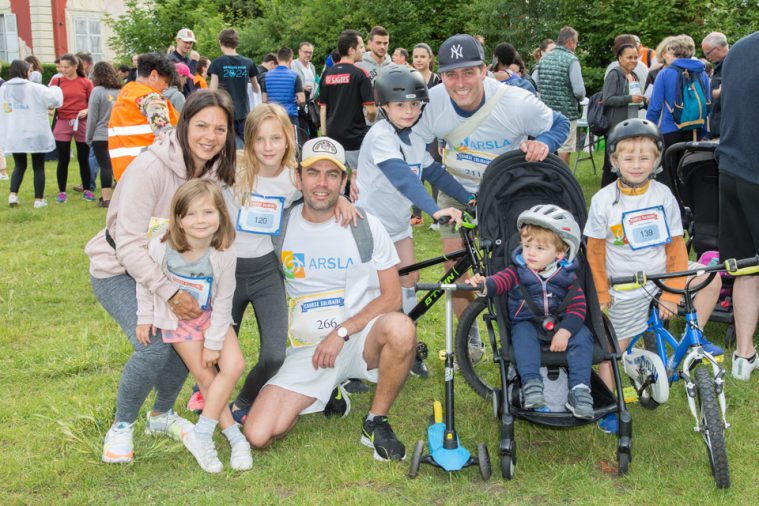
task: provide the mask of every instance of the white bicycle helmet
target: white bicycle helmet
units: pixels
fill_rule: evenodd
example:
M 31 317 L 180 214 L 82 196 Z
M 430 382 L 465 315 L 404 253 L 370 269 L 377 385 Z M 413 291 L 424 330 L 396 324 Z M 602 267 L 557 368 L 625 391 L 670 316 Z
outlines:
M 669 395 L 670 388 L 666 370 L 660 357 L 655 353 L 645 350 L 637 348 L 633 348 L 632 350 L 623 352 L 623 362 L 624 370 L 634 383 L 636 388 L 640 388 L 650 376 L 653 381 L 642 395 L 648 395 L 659 404 L 667 402 Z
M 517 220 L 517 227 L 521 229 L 522 226 L 526 224 L 534 225 L 548 229 L 557 234 L 569 247 L 569 252 L 567 258 L 569 262 L 573 261 L 577 254 L 581 243 L 581 233 L 580 228 L 573 215 L 569 212 L 555 205 L 537 205 L 521 213 Z

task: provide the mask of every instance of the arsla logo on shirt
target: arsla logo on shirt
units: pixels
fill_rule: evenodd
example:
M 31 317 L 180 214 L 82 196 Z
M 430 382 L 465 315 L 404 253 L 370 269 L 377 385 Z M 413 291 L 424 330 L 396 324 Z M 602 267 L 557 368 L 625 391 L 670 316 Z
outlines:
M 281 260 L 284 272 L 287 279 L 301 279 L 306 278 L 306 268 L 312 271 L 321 270 L 344 270 L 354 263 L 353 259 L 349 257 L 310 257 L 306 262 L 306 257 L 304 253 L 296 253 L 291 251 L 283 250 L 281 254 Z
M 281 254 L 281 260 L 284 272 L 287 279 L 305 278 L 305 255 L 302 253 L 295 253 L 291 251 L 285 251 L 283 250 Z
M 350 84 L 350 74 L 336 74 L 334 75 L 328 75 L 325 80 L 327 85 Z

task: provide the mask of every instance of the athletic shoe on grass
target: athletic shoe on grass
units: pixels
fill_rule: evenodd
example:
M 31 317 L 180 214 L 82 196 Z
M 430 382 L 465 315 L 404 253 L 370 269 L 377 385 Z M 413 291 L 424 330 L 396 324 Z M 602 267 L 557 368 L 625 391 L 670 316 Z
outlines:
M 612 435 L 618 435 L 619 431 L 619 425 L 617 415 L 616 413 L 610 413 L 600 420 L 599 419 L 598 425 L 599 429 L 603 431 L 604 433 Z
M 83 193 L 83 199 L 87 201 L 93 201 L 97 200 L 97 199 L 93 192 L 89 190 L 85 190 Z
M 250 446 L 247 440 L 243 440 L 231 446 L 230 465 L 234 470 L 241 471 L 245 471 L 251 469 L 253 464 L 253 460 Z
M 181 442 L 188 432 L 194 428 L 194 424 L 178 415 L 171 410 L 169 412 L 153 417 L 148 410 L 145 432 L 146 435 L 156 436 L 159 435 L 165 435 Z
M 326 405 L 323 413 L 327 417 L 337 416 L 341 418 L 347 417 L 350 412 L 351 407 L 351 403 L 349 395 L 344 386 L 348 382 L 346 382 L 335 387 L 332 392 L 330 399 Z
M 361 443 L 370 448 L 374 448 L 374 458 L 379 461 L 396 460 L 404 460 L 406 456 L 405 447 L 397 438 L 392 429 L 386 416 L 377 416 L 372 420 L 365 419 L 363 425 Z
M 219 459 L 217 452 L 212 439 L 211 440 L 200 438 L 193 428 L 186 435 L 182 441 L 185 446 L 195 458 L 201 468 L 208 473 L 220 473 L 223 469 L 223 465 Z
M 105 436 L 102 457 L 102 461 L 106 463 L 132 463 L 134 458 L 133 445 L 133 441 L 134 423 L 130 424 L 125 422 L 119 422 L 111 427 Z
M 196 383 L 193 387 L 193 392 L 190 398 L 188 399 L 187 408 L 188 411 L 192 411 L 197 414 L 201 413 L 204 407 L 204 399 Z
M 57 194 L 56 201 L 57 203 L 62 204 L 66 203 L 67 201 L 67 196 L 66 192 L 60 192 Z
M 759 368 L 759 360 L 757 360 L 757 356 L 755 352 L 753 356 L 754 357 L 746 358 L 738 356 L 737 353 L 733 353 L 732 362 L 732 376 L 737 379 L 743 381 L 750 381 L 751 372 L 755 369 Z

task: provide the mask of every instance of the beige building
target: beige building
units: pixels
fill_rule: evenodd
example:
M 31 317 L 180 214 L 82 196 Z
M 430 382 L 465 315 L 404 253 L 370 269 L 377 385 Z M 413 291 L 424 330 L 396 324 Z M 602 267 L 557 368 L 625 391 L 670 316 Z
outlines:
M 126 0 L 0 0 L 0 60 L 5 62 L 35 54 L 43 63 L 52 62 L 56 56 L 69 52 L 89 51 L 96 61 L 104 60 L 112 61 L 116 55 L 107 42 L 112 35 L 112 31 L 105 21 L 106 16 L 116 19 L 126 11 Z

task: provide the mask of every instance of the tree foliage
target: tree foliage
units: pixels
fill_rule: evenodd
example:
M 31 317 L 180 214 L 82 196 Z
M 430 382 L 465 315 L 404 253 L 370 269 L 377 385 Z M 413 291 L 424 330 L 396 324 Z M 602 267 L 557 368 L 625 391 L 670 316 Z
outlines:
M 217 35 L 222 28 L 233 27 L 241 32 L 240 52 L 259 60 L 265 54 L 286 45 L 295 49 L 300 41 L 307 40 L 315 44 L 315 61 L 320 64 L 335 46 L 339 33 L 346 28 L 354 28 L 366 34 L 373 25 L 382 25 L 390 31 L 390 48 L 404 47 L 410 50 L 417 42 L 426 42 L 436 49 L 448 36 L 458 33 L 476 33 L 484 35 L 488 54 L 501 42 L 510 42 L 519 50 L 529 66 L 532 50 L 545 38 L 556 38 L 561 27 L 569 24 L 580 33 L 579 55 L 589 92 L 600 88 L 604 68 L 614 57 L 611 47 L 615 36 L 622 33 L 638 34 L 645 46 L 655 47 L 665 36 L 686 33 L 693 37 L 698 47 L 703 36 L 712 31 L 723 31 L 731 42 L 759 29 L 759 0 L 580 0 L 473 0 L 464 3 L 452 0 L 385 0 L 381 2 L 345 2 L 341 0 L 164 0 L 145 4 L 130 0 L 126 14 L 112 22 L 115 34 L 109 42 L 121 56 L 152 50 L 164 50 L 173 43 L 176 32 L 183 27 L 193 28 L 198 40 L 195 49 L 212 58 L 219 54 Z

